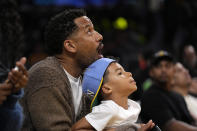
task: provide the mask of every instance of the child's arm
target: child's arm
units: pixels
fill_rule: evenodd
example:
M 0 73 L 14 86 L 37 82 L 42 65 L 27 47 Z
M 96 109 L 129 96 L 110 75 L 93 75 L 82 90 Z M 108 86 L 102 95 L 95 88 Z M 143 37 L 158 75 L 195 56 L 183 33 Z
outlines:
M 85 118 L 84 116 L 82 119 L 75 123 L 72 127 L 72 131 L 94 131 L 95 130 L 92 126 Z
M 82 118 L 82 119 L 75 123 L 72 127 L 72 131 L 95 131 L 95 130 L 91 124 L 85 119 L 85 117 Z M 106 129 L 103 131 L 115 131 L 115 128 L 110 128 L 112 129 Z

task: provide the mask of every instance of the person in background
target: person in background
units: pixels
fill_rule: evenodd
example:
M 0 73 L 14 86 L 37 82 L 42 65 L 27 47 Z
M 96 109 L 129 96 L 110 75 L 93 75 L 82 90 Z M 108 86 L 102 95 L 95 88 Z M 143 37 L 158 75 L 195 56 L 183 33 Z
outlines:
M 26 58 L 22 57 L 23 55 L 24 57 L 24 49 L 25 45 L 24 41 L 23 30 L 21 23 L 21 19 L 18 10 L 17 4 L 15 0 L 1 0 L 0 3 L 0 130 L 3 131 L 19 131 L 22 125 L 23 116 L 22 109 L 19 103 L 19 99 L 23 96 L 23 89 L 27 83 L 28 79 L 28 75 L 25 66 L 24 66 L 26 62 Z
M 23 94 L 23 90 L 20 88 L 24 88 L 26 86 L 28 79 L 28 75 L 26 70 L 24 66 L 25 62 L 26 62 L 26 58 L 22 57 L 19 61 L 16 62 L 16 68 L 11 70 L 8 74 L 8 76 L 5 81 L 1 81 L 0 84 L 0 127 L 1 131 L 12 131 L 10 130 L 20 131 L 20 129 L 22 125 L 23 117 L 22 108 L 19 103 L 19 99 L 22 98 Z M 4 80 L 2 79 L 4 78 L 0 77 L 1 80 Z
M 193 77 L 197 77 L 197 57 L 195 49 L 193 45 L 185 45 L 183 49 L 183 58 L 182 56 L 183 65 L 188 69 L 191 76 Z
M 181 63 L 176 63 L 175 66 L 175 71 L 173 81 L 172 79 L 173 90 L 178 93 L 182 95 L 184 98 L 190 113 L 194 119 L 197 126 L 197 111 L 196 113 L 197 105 L 197 98 L 191 95 L 190 96 L 189 90 L 191 83 L 192 85 L 192 80 L 190 75 L 187 69 L 185 68 L 184 67 Z
M 165 51 L 158 51 L 153 55 L 150 66 L 150 75 L 153 80 L 153 85 L 146 91 L 142 97 L 141 102 L 141 106 L 142 110 L 140 115 L 143 122 L 145 122 L 151 119 L 164 131 L 196 131 L 197 129 L 197 128 L 194 123 L 194 120 L 190 114 L 190 113 L 186 105 L 184 98 L 179 94 L 171 90 L 173 88 L 171 84 L 174 72 L 174 66 L 175 62 L 172 56 L 169 52 Z

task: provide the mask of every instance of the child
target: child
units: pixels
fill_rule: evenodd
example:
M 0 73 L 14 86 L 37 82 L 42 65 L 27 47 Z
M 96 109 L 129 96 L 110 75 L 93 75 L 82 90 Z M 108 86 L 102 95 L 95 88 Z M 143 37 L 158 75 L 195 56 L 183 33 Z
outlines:
M 102 58 L 91 64 L 84 74 L 83 81 L 83 90 L 86 94 L 93 95 L 93 99 L 91 105 L 92 112 L 88 114 L 82 119 L 73 126 L 72 130 L 85 129 L 95 129 L 98 131 L 105 129 L 112 129 L 122 125 L 130 124 L 136 122 L 141 109 L 139 104 L 132 100 L 128 99 L 128 96 L 137 90 L 136 84 L 130 72 L 126 72 L 121 65 L 114 60 L 106 58 Z M 154 124 L 151 120 L 150 125 L 149 129 L 153 128 Z

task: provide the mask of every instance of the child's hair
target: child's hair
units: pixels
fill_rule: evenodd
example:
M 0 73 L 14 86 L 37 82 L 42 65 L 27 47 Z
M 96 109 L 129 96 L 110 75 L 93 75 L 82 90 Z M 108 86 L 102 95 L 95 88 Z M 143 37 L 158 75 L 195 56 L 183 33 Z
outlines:
M 106 57 L 114 60 L 116 60 L 110 63 L 105 71 L 104 75 L 103 76 L 103 81 L 101 87 L 101 88 L 98 93 L 97 98 L 98 96 L 98 100 L 100 103 L 103 99 L 104 101 L 103 90 L 102 92 L 102 87 L 107 81 L 108 83 L 108 77 L 109 73 L 108 68 L 112 63 L 118 63 L 119 62 L 119 58 L 111 56 Z
M 103 82 L 102 85 L 103 85 L 104 82 L 105 84 L 108 80 L 108 77 L 109 71 L 107 70 L 109 66 L 113 63 L 119 63 L 119 59 L 120 61 L 119 57 L 109 56 L 105 57 L 107 58 L 115 60 L 114 61 L 110 63 L 105 71 L 104 75 L 103 76 Z M 101 86 L 101 87 L 102 87 L 102 86 Z

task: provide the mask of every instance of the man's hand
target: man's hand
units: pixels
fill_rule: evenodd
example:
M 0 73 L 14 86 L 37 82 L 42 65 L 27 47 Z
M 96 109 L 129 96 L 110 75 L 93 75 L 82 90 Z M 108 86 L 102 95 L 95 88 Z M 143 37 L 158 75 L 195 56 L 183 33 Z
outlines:
M 3 102 L 7 99 L 7 96 L 11 94 L 12 89 L 12 85 L 10 83 L 6 83 L 6 82 L 2 84 L 0 84 L 0 105 L 4 103 Z
M 150 121 L 146 124 L 141 124 L 141 128 L 137 130 L 140 131 L 149 131 L 156 125 L 151 121 L 153 120 L 148 120 Z
M 20 90 L 20 89 L 25 87 L 28 81 L 28 76 L 27 71 L 24 65 L 25 65 L 26 61 L 26 59 L 27 58 L 23 57 L 18 61 L 16 63 L 16 68 L 11 70 L 8 75 L 8 84 L 10 81 L 13 85 L 13 90 L 12 88 L 13 93 L 15 93 Z

